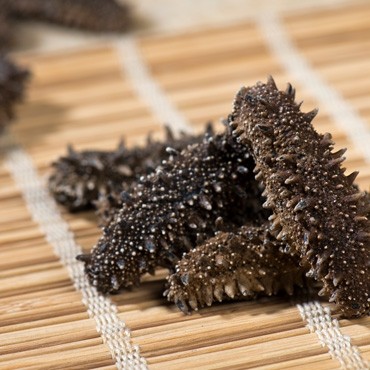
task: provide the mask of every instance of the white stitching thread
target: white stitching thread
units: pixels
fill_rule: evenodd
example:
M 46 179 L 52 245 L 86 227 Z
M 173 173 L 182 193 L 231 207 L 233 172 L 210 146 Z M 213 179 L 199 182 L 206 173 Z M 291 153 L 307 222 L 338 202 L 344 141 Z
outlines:
M 362 358 L 359 349 L 351 344 L 351 338 L 341 333 L 338 320 L 332 318 L 329 307 L 323 307 L 318 301 L 306 303 L 297 305 L 298 308 L 303 320 L 307 322 L 307 326 L 312 333 L 316 333 L 322 346 L 328 347 L 329 353 L 333 359 L 335 359 L 339 361 L 343 369 L 363 370 L 370 368 L 370 364 Z
M 176 132 L 191 132 L 192 129 L 187 120 L 177 109 L 167 97 L 160 87 L 151 76 L 147 66 L 144 62 L 133 36 L 126 36 L 116 41 L 116 48 L 118 52 L 124 74 L 129 77 L 134 88 L 138 96 L 141 97 L 155 115 L 161 124 L 167 124 Z
M 32 160 L 25 150 L 16 144 L 13 137 L 8 135 L 2 139 L 7 143 L 5 150 L 5 163 L 15 182 L 21 191 L 33 220 L 37 223 L 62 263 L 67 269 L 76 289 L 82 293 L 82 302 L 86 306 L 89 316 L 95 320 L 97 330 L 108 347 L 118 369 L 133 370 L 142 370 L 147 369 L 145 358 L 141 357 L 138 346 L 132 344 L 130 331 L 117 315 L 117 307 L 107 298 L 98 293 L 88 282 L 81 263 L 76 262 L 75 256 L 83 251 L 75 242 L 73 233 L 69 229 L 68 224 L 64 221 L 54 200 L 49 194 L 33 166 Z

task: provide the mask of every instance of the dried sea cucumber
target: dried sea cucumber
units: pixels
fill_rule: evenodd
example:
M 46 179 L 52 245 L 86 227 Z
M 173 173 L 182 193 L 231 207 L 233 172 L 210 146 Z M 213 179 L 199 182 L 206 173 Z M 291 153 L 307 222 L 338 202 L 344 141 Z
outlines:
M 12 42 L 11 21 L 10 21 L 7 13 L 3 11 L 0 14 L 0 53 L 3 53 L 9 46 Z
M 175 268 L 176 272 L 168 277 L 168 288 L 165 294 L 169 300 L 175 303 L 184 313 L 188 313 L 191 309 L 196 310 L 201 307 L 210 306 L 216 301 L 243 299 L 253 299 L 260 295 L 275 295 L 283 289 L 289 294 L 293 294 L 294 286 L 303 286 L 307 269 L 301 266 L 299 256 L 282 252 L 287 243 L 277 241 L 269 232 L 270 222 L 260 225 L 250 224 L 229 232 L 220 232 L 214 237 L 190 251 L 179 261 Z
M 98 199 L 100 194 L 104 194 L 119 193 L 125 189 L 125 184 L 130 184 L 135 178 L 132 166 L 140 160 L 136 156 L 132 156 L 130 152 L 126 154 L 126 148 L 120 143 L 116 151 L 106 151 L 90 150 L 78 152 L 74 150 L 72 146 L 68 146 L 68 154 L 60 158 L 52 164 L 54 168 L 52 173 L 49 178 L 49 189 L 57 202 L 65 206 L 71 211 L 78 211 L 92 206 L 93 202 Z
M 320 294 L 330 294 L 330 301 L 335 301 L 345 317 L 357 317 L 370 313 L 370 244 L 369 222 L 366 216 L 368 201 L 353 183 L 358 172 L 345 176 L 342 166 L 344 150 L 332 151 L 333 144 L 330 134 L 319 135 L 314 129 L 311 123 L 317 112 L 302 113 L 299 105 L 294 102 L 295 89 L 289 84 L 285 92 L 279 92 L 273 79 L 269 78 L 267 84 L 259 83 L 252 87 L 241 89 L 235 99 L 233 112 L 229 117 L 230 126 L 238 137 L 239 142 L 246 144 L 250 148 L 256 163 L 256 178 L 265 185 L 264 195 L 268 198 L 265 205 L 273 211 L 272 221 L 277 239 L 288 242 L 301 256 L 307 259 L 311 267 L 309 274 L 325 284 Z
M 253 174 L 254 163 L 246 146 L 236 143 L 229 129 L 225 133 L 217 135 L 205 135 L 203 143 L 191 145 L 181 152 L 172 151 L 170 158 L 162 162 L 155 172 L 140 180 L 132 193 L 125 193 L 125 203 L 112 222 L 105 228 L 102 236 L 90 254 L 77 256 L 85 263 L 85 270 L 92 285 L 102 292 L 115 292 L 125 287 L 139 284 L 141 275 L 147 272 L 153 272 L 157 266 L 163 266 L 172 270 L 182 255 L 213 235 L 218 229 L 226 224 L 242 226 L 248 218 L 257 219 L 262 211 L 260 200 L 260 187 Z
M 14 117 L 14 105 L 22 101 L 27 80 L 28 81 L 30 74 L 28 70 L 13 63 L 9 58 L 0 55 L 0 133 L 4 128 Z
M 142 176 L 151 173 L 168 155 L 167 150 L 176 150 L 180 151 L 191 144 L 202 141 L 203 135 L 190 135 L 183 133 L 179 138 L 175 138 L 171 130 L 166 126 L 166 136 L 164 141 L 153 141 L 149 134 L 146 146 L 127 149 L 121 141 L 116 151 L 103 151 L 91 150 L 78 152 L 69 147 L 68 155 L 60 158 L 53 164 L 54 170 L 49 178 L 49 189 L 57 201 L 72 211 L 76 211 L 90 207 L 95 203 L 102 223 L 107 224 L 111 219 L 116 209 L 121 207 L 123 201 L 120 195 L 123 191 L 128 191 L 132 185 Z M 207 125 L 207 133 L 212 135 L 212 125 Z
M 129 7 L 113 0 L 19 0 L 0 0 L 0 5 L 9 16 L 13 18 L 39 19 L 74 27 L 97 31 L 118 31 L 125 30 L 130 26 L 131 20 L 131 13 Z

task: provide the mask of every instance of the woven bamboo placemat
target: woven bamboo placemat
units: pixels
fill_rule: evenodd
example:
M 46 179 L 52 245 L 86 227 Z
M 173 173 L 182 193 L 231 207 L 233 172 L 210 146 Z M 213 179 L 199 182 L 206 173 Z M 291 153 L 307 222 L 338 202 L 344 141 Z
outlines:
M 80 265 L 73 258 L 81 249 L 89 250 L 99 236 L 94 214 L 69 214 L 57 206 L 44 189 L 51 161 L 66 152 L 66 145 L 72 142 L 77 149 L 115 147 L 122 135 L 129 145 L 143 142 L 149 131 L 162 136 L 161 124 L 168 123 L 176 130 L 200 130 L 207 121 L 217 121 L 229 113 L 234 95 L 241 85 L 250 85 L 272 74 L 281 89 L 289 80 L 297 89 L 298 99 L 304 100 L 303 109 L 321 108 L 314 122 L 318 132 L 332 132 L 337 148 L 348 147 L 346 166 L 349 172 L 359 169 L 358 183 L 362 189 L 370 189 L 370 115 L 369 102 L 370 80 L 370 6 L 365 4 L 283 15 L 265 13 L 249 22 L 174 35 L 126 36 L 108 45 L 96 45 L 85 50 L 44 54 L 16 55 L 18 60 L 31 66 L 34 74 L 26 103 L 20 108 L 17 123 L 2 141 L 2 158 L 0 170 L 0 352 L 0 369 L 114 369 L 249 369 L 306 369 L 367 368 L 370 357 L 370 318 L 336 321 L 335 308 L 326 303 L 312 302 L 305 304 L 297 300 L 278 297 L 249 302 L 219 304 L 186 317 L 161 297 L 165 272 L 160 270 L 155 277 L 146 277 L 139 289 L 108 298 L 101 297 L 87 284 Z

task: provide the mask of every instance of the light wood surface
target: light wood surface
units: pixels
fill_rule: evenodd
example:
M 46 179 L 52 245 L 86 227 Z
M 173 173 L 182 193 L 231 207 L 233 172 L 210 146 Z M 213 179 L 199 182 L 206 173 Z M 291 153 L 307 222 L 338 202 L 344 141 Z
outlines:
M 131 330 L 134 343 L 139 345 L 150 369 L 313 369 L 334 369 L 340 367 L 304 325 L 293 300 L 280 297 L 249 302 L 239 302 L 217 305 L 186 317 L 162 298 L 165 271 L 160 271 L 155 277 L 145 277 L 142 286 L 136 290 L 112 297 L 119 309 L 119 315 Z M 0 168 L 0 368 L 9 369 L 93 369 L 113 369 L 114 365 L 108 350 L 97 332 L 67 274 L 30 215 L 18 189 L 2 162 Z M 31 156 L 41 176 L 46 179 L 51 161 L 66 153 L 66 145 L 72 142 L 77 149 L 96 148 L 110 149 L 116 146 L 120 136 L 124 136 L 129 145 L 143 143 L 149 130 L 161 136 L 161 124 L 134 90 L 129 77 L 123 71 L 114 45 L 97 45 L 84 50 L 43 54 L 16 55 L 18 60 L 30 66 L 34 74 L 26 102 L 18 111 L 18 121 L 12 128 L 13 133 Z M 289 80 L 297 89 L 297 100 L 304 100 L 303 110 L 324 106 L 294 81 L 268 49 L 256 23 L 248 23 L 171 36 L 141 37 L 138 41 L 139 48 L 154 78 L 170 100 L 192 124 L 199 131 L 207 121 L 217 122 L 228 115 L 235 94 L 240 86 L 253 84 L 271 74 L 282 89 Z M 328 11 L 307 12 L 283 18 L 284 26 L 298 49 L 320 76 L 339 92 L 356 110 L 370 128 L 370 21 L 370 6 L 363 5 Z M 349 172 L 359 169 L 358 183 L 362 189 L 370 189 L 370 167 L 345 131 L 332 122 L 323 107 L 314 122 L 318 132 L 332 132 L 337 148 L 348 147 L 346 166 Z M 80 246 L 88 251 L 99 235 L 94 214 L 88 213 L 69 215 L 61 209 Z M 358 346 L 364 358 L 370 360 L 370 318 L 357 320 L 340 320 L 342 332 L 351 336 L 353 344 Z

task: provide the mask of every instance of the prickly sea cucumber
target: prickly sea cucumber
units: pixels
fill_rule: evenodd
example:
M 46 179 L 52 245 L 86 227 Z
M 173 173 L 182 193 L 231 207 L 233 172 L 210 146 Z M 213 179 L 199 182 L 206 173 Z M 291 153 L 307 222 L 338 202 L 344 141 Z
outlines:
M 260 188 L 253 175 L 254 162 L 246 146 L 236 143 L 229 129 L 225 133 L 217 135 L 206 135 L 202 143 L 189 146 L 180 153 L 173 151 L 169 160 L 163 161 L 154 173 L 142 178 L 131 193 L 124 194 L 125 202 L 111 223 L 105 228 L 102 236 L 89 255 L 79 255 L 78 259 L 85 262 L 85 270 L 92 285 L 102 292 L 115 292 L 122 288 L 138 284 L 142 274 L 153 271 L 156 266 L 164 266 L 172 270 L 183 254 L 213 235 L 221 224 L 243 225 L 248 218 L 257 218 L 262 209 L 259 201 Z
M 127 29 L 130 24 L 131 15 L 128 5 L 119 4 L 113 0 L 12 0 L 0 0 L 1 8 L 12 18 L 40 19 L 74 27 L 97 31 L 118 31 Z
M 131 166 L 135 179 L 133 182 L 126 179 L 116 185 L 114 191 L 112 186 L 105 192 L 99 192 L 99 197 L 92 202 L 96 210 L 99 222 L 99 226 L 103 227 L 108 225 L 112 221 L 115 214 L 122 206 L 123 202 L 121 195 L 122 191 L 128 192 L 136 186 L 135 182 L 140 176 L 150 174 L 156 167 L 162 163 L 160 162 L 168 157 L 168 151 L 180 151 L 184 149 L 189 145 L 201 142 L 205 134 L 210 135 L 214 134 L 212 124 L 207 124 L 204 133 L 196 135 L 181 133 L 180 137 L 175 137 L 169 127 L 165 127 L 166 131 L 166 137 L 164 142 L 159 142 L 153 141 L 149 135 L 147 139 L 147 145 L 144 147 L 138 147 L 133 150 L 140 159 L 137 166 Z M 112 182 L 108 172 L 105 181 L 111 184 Z
M 9 58 L 0 55 L 0 133 L 14 116 L 14 105 L 18 103 L 22 100 L 24 93 L 26 83 L 29 78 L 30 74 L 26 69 L 18 66 L 12 62 Z
M 216 301 L 246 298 L 251 299 L 261 295 L 275 295 L 281 290 L 285 290 L 289 294 L 293 294 L 294 286 L 303 286 L 304 276 L 307 269 L 301 266 L 299 256 L 287 254 L 281 251 L 287 243 L 277 241 L 269 232 L 270 222 L 258 226 L 250 224 L 229 232 L 220 232 L 214 237 L 185 254 L 176 266 L 174 273 L 168 277 L 168 288 L 165 294 L 169 301 L 173 301 L 185 314 L 192 309 L 196 310 L 201 307 L 210 306 Z
M 54 169 L 49 178 L 49 189 L 57 201 L 72 211 L 76 211 L 90 207 L 94 204 L 98 209 L 102 225 L 108 223 L 116 209 L 121 207 L 122 201 L 120 194 L 124 191 L 128 191 L 131 185 L 138 180 L 140 176 L 150 174 L 162 161 L 168 157 L 167 149 L 171 148 L 180 151 L 191 144 L 202 141 L 203 135 L 193 135 L 181 134 L 179 138 L 175 138 L 171 130 L 167 127 L 165 141 L 154 141 L 149 134 L 146 145 L 142 147 L 137 146 L 129 149 L 121 142 L 115 151 L 105 151 L 91 150 L 78 152 L 69 146 L 68 155 L 60 158 L 53 164 Z M 208 133 L 212 133 L 212 126 L 207 126 Z
M 271 77 L 266 84 L 258 83 L 253 87 L 241 89 L 235 99 L 233 111 L 229 118 L 230 126 L 238 137 L 239 142 L 245 144 L 250 148 L 256 163 L 256 178 L 264 184 L 267 200 L 265 205 L 273 211 L 272 221 L 277 239 L 288 242 L 302 257 L 307 259 L 311 267 L 309 274 L 325 284 L 320 294 L 330 294 L 330 301 L 335 301 L 345 317 L 357 317 L 370 313 L 370 245 L 369 221 L 366 216 L 368 201 L 353 183 L 357 174 L 344 175 L 345 169 L 341 167 L 344 150 L 332 151 L 333 144 L 330 134 L 319 135 L 314 129 L 311 123 L 317 112 L 302 113 L 299 104 L 294 103 L 294 88 L 289 84 L 285 92 L 279 92 Z

